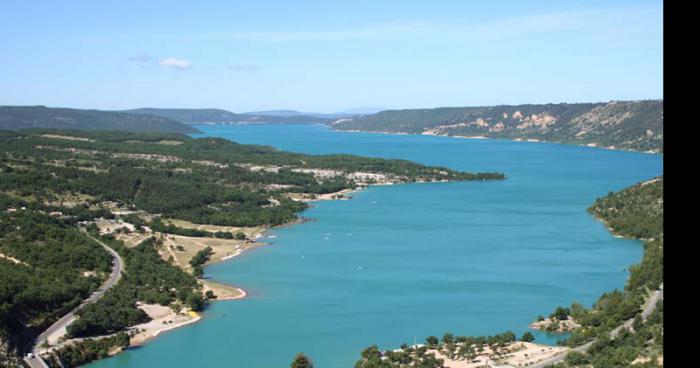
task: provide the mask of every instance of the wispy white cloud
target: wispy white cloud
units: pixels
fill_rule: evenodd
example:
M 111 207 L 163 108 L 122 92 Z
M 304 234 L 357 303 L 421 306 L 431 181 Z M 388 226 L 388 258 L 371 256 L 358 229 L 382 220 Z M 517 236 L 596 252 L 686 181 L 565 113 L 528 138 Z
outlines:
M 188 60 L 170 57 L 168 58 L 159 59 L 157 63 L 163 67 L 173 68 L 183 70 L 189 69 L 192 67 L 192 63 Z
M 160 58 L 149 55 L 149 54 L 142 53 L 135 56 L 130 56 L 126 58 L 130 61 L 141 64 L 145 66 L 152 65 L 156 65 L 161 67 L 178 69 L 179 70 L 186 70 L 192 68 L 192 63 L 188 60 L 183 59 L 179 58 L 170 57 L 166 58 Z

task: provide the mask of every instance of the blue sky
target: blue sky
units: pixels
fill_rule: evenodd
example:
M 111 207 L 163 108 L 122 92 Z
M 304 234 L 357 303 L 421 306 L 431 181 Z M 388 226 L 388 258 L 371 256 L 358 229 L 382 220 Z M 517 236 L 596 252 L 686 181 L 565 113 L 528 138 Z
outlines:
M 578 102 L 662 98 L 663 73 L 662 1 L 361 1 L 54 1 L 8 0 L 0 10 L 0 105 L 41 105 L 107 109 L 145 107 L 218 107 L 237 112 L 272 109 L 330 112 L 360 107 L 397 108 L 563 102 Z

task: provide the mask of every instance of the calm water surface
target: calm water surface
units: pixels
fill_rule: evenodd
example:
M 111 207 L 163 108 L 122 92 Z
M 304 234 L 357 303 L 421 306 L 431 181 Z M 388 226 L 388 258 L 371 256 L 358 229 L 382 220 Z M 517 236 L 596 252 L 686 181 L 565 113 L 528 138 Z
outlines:
M 317 221 L 270 231 L 272 245 L 253 250 L 234 260 L 206 268 L 206 276 L 246 288 L 250 297 L 240 301 L 213 303 L 199 323 L 166 333 L 143 347 L 94 363 L 92 367 L 233 367 L 252 368 L 286 367 L 299 350 L 311 356 L 318 368 L 341 368 L 353 366 L 362 348 L 374 343 L 387 349 L 446 332 L 467 335 L 496 334 L 510 329 L 520 336 L 536 316 L 576 301 L 590 306 L 603 291 L 624 287 L 628 266 L 641 260 L 641 242 L 614 238 L 584 211 L 595 198 L 663 173 L 661 156 L 564 145 L 438 137 L 336 132 L 321 126 L 197 126 L 209 136 L 218 136 L 239 142 L 271 145 L 284 150 L 316 154 L 345 153 L 388 158 L 400 158 L 467 171 L 500 171 L 509 176 L 506 181 L 422 184 L 375 187 L 354 194 L 354 200 L 322 202 L 302 214 Z M 537 342 L 554 343 L 555 337 L 537 333 Z

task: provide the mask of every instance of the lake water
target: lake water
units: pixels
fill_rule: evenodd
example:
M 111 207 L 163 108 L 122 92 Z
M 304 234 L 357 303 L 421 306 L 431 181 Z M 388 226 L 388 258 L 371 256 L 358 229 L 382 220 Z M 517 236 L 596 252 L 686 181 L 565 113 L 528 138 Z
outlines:
M 507 174 L 506 181 L 416 184 L 375 187 L 353 194 L 353 200 L 320 202 L 302 214 L 317 221 L 271 231 L 273 244 L 246 253 L 239 258 L 206 268 L 206 276 L 245 288 L 250 296 L 244 300 L 213 303 L 199 323 L 163 334 L 148 345 L 90 365 L 94 367 L 229 367 L 254 368 L 287 367 L 297 352 L 304 352 L 313 359 L 317 368 L 351 368 L 364 347 L 374 344 L 386 349 L 447 332 L 462 335 L 489 335 L 511 330 L 520 336 L 537 315 L 548 315 L 555 307 L 577 301 L 589 306 L 605 291 L 624 287 L 628 266 L 641 260 L 642 242 L 615 238 L 584 210 L 598 197 L 662 173 L 662 156 L 565 145 L 440 137 L 338 132 L 316 125 L 283 126 L 255 125 L 223 126 L 197 125 L 207 136 L 219 136 L 239 142 L 271 145 L 284 150 L 316 154 L 345 153 L 388 158 L 399 158 L 466 171 L 498 171 Z M 555 337 L 537 332 L 537 342 L 555 343 Z

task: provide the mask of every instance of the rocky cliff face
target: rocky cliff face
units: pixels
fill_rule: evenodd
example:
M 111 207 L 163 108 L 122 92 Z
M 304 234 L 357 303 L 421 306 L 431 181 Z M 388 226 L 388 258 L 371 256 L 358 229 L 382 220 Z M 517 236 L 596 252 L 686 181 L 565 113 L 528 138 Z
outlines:
M 373 115 L 335 121 L 332 125 L 335 129 L 411 133 L 417 134 L 459 136 L 479 136 L 520 140 L 536 140 L 578 144 L 636 151 L 659 152 L 663 151 L 663 101 L 613 101 L 606 103 L 529 105 L 482 107 L 450 108 L 384 111 Z
M 630 102 L 620 102 L 614 101 L 598 107 L 571 120 L 568 128 L 567 137 L 573 141 L 580 141 L 618 148 L 656 152 L 660 152 L 663 148 L 663 103 L 650 101 Z

